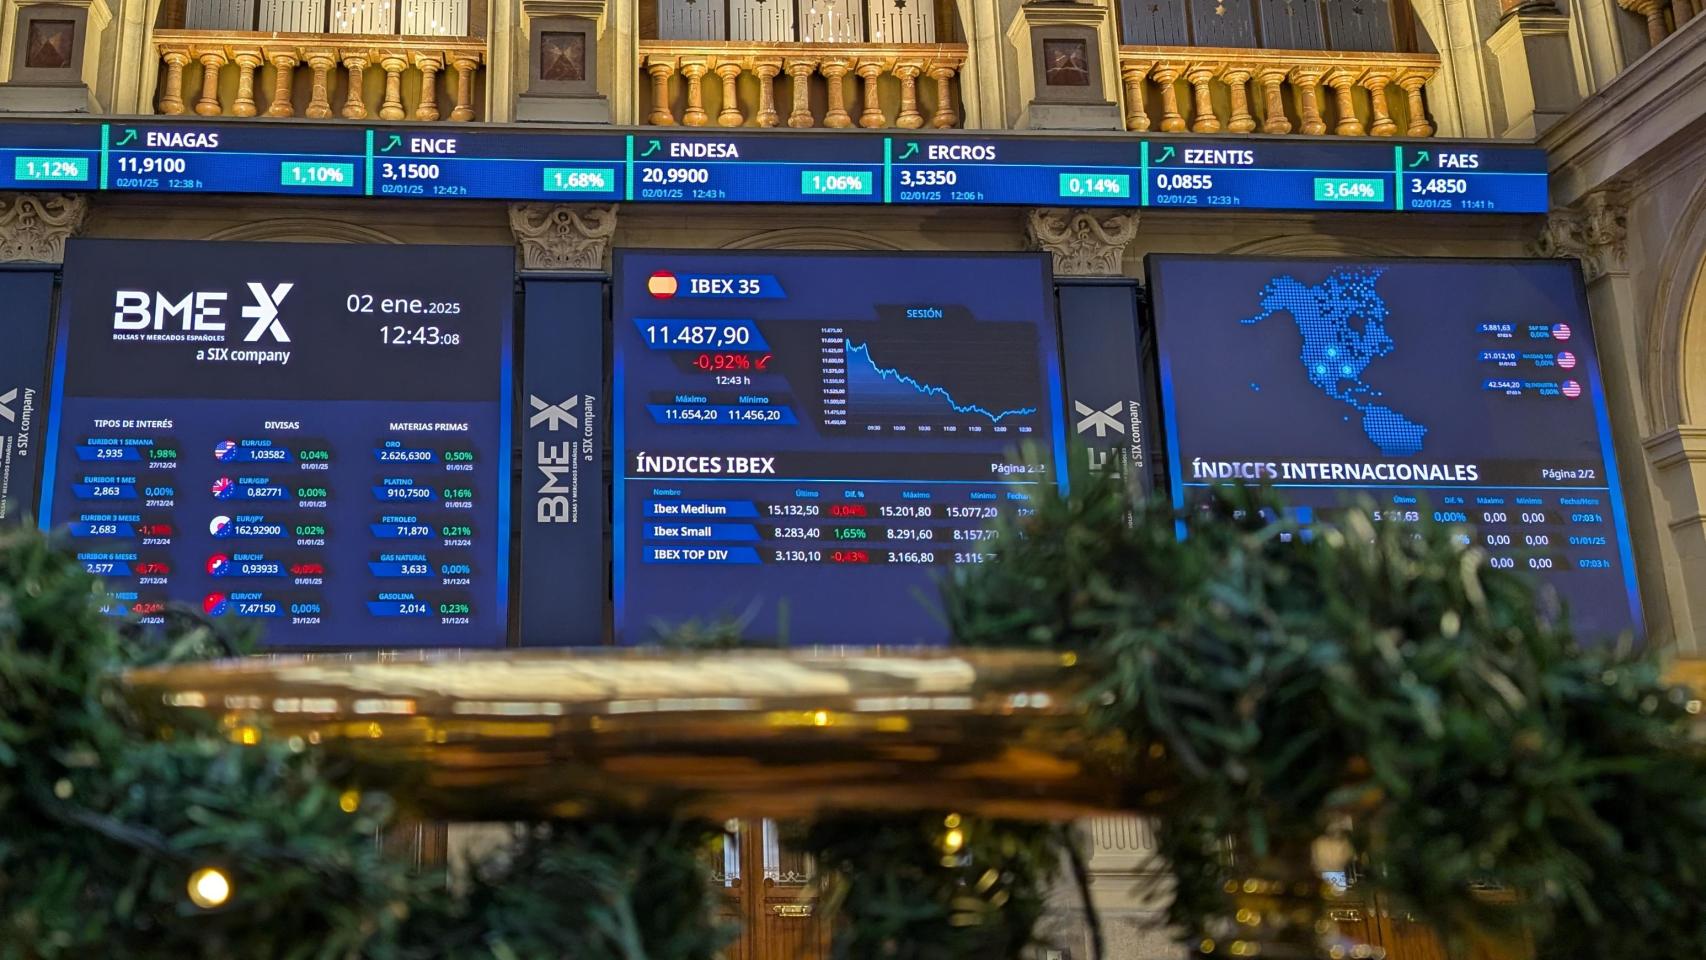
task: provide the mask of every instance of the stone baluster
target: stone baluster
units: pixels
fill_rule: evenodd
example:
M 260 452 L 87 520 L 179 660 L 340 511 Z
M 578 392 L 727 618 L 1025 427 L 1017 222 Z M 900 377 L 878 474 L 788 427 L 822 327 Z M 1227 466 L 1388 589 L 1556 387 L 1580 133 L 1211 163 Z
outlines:
M 232 58 L 238 68 L 238 87 L 231 114 L 240 117 L 252 117 L 257 115 L 258 109 L 254 96 L 254 90 L 256 74 L 263 60 L 260 50 L 256 48 L 245 48 L 232 51 Z
M 1210 83 L 1214 76 L 1214 68 L 1204 65 L 1191 65 L 1184 75 L 1193 88 L 1193 118 L 1190 130 L 1196 133 L 1213 133 L 1221 130 L 1221 124 L 1214 111 Z
M 307 117 L 317 119 L 329 118 L 332 114 L 329 102 L 329 73 L 336 60 L 331 50 L 315 49 L 306 52 L 305 58 L 312 70 L 312 82 L 310 102 L 303 114 Z
M 1694 12 L 1688 0 L 1671 0 L 1672 17 L 1675 29 L 1680 29 L 1692 17 Z
M 1645 17 L 1650 46 L 1657 46 L 1667 35 L 1668 31 L 1665 18 L 1664 0 L 1620 0 L 1620 4 L 1629 10 Z
M 706 125 L 710 117 L 704 108 L 702 79 L 709 68 L 705 58 L 682 58 L 678 69 L 687 80 L 686 95 L 686 102 L 682 120 L 685 125 L 697 127 Z
M 919 61 L 907 60 L 897 62 L 892 72 L 901 82 L 901 100 L 895 126 L 905 129 L 916 129 L 924 126 L 924 119 L 919 110 L 916 83 L 918 77 L 922 71 L 922 65 Z
M 800 58 L 788 58 L 783 62 L 792 82 L 792 109 L 787 121 L 788 126 L 795 128 L 809 128 L 816 124 L 810 110 L 809 99 L 809 80 L 817 67 L 816 59 Z
M 401 84 L 402 74 L 407 66 L 407 60 L 401 52 L 385 51 L 381 53 L 380 64 L 385 73 L 385 82 L 383 99 L 379 112 L 380 118 L 388 120 L 400 120 L 406 117 L 401 96 Z
M 444 62 L 441 53 L 415 53 L 412 57 L 412 62 L 421 75 L 420 99 L 415 112 L 415 119 L 425 121 L 437 121 L 440 117 L 438 102 L 438 74 L 442 71 Z
M 289 117 L 295 114 L 292 100 L 294 71 L 300 60 L 293 51 L 268 49 L 266 58 L 275 70 L 273 98 L 266 112 L 267 117 Z
M 167 66 L 164 88 L 159 101 L 159 112 L 168 115 L 181 115 L 186 109 L 182 98 L 183 80 L 183 70 L 190 60 L 187 52 L 180 50 L 171 50 L 163 53 L 162 57 Z
M 1161 63 L 1157 63 L 1152 73 L 1152 78 L 1159 89 L 1162 107 L 1162 118 L 1159 130 L 1166 132 L 1180 132 L 1187 128 L 1179 108 L 1176 84 L 1180 70 L 1176 65 Z
M 1399 76 L 1397 83 L 1405 91 L 1408 120 L 1405 132 L 1409 137 L 1429 137 L 1434 133 L 1434 129 L 1428 118 L 1422 91 L 1427 79 L 1425 75 L 1417 73 L 1410 73 Z
M 1149 61 L 1124 61 L 1120 66 L 1125 93 L 1125 119 L 1126 129 L 1133 131 L 1148 131 L 1152 123 L 1146 111 L 1145 96 L 1145 81 L 1154 64 Z
M 823 59 L 818 70 L 825 79 L 827 87 L 826 106 L 824 125 L 831 128 L 846 128 L 852 126 L 853 121 L 847 110 L 845 100 L 844 78 L 852 65 L 852 60 L 844 57 L 832 57 Z
M 736 82 L 743 70 L 742 64 L 738 61 L 720 61 L 714 71 L 722 81 L 722 104 L 717 117 L 718 125 L 726 127 L 736 127 L 744 125 L 745 118 L 738 101 Z
M 952 84 L 958 69 L 952 64 L 938 62 L 932 65 L 929 72 L 936 84 L 937 108 L 930 121 L 932 127 L 940 129 L 958 127 L 959 120 L 954 106 Z
M 1245 133 L 1255 129 L 1256 123 L 1249 110 L 1248 95 L 1248 83 L 1251 76 L 1250 68 L 1239 65 L 1228 65 L 1221 70 L 1220 79 L 1229 86 L 1230 116 L 1226 128 L 1230 132 Z
M 346 50 L 341 52 L 342 64 L 348 72 L 348 87 L 345 100 L 340 112 L 345 119 L 364 119 L 369 115 L 364 99 L 363 73 L 368 64 L 367 51 L 355 50 Z
M 1282 87 L 1286 74 L 1285 68 L 1275 67 L 1262 67 L 1256 74 L 1256 79 L 1261 89 L 1264 108 L 1262 131 L 1268 134 L 1287 134 L 1291 132 L 1292 125 L 1285 112 Z
M 669 78 L 675 71 L 676 65 L 674 59 L 647 58 L 647 70 L 653 81 L 652 107 L 647 119 L 651 125 L 668 126 L 676 122 L 670 109 Z
M 455 103 L 450 114 L 450 120 L 458 122 L 466 122 L 474 119 L 475 111 L 473 105 L 473 84 L 474 74 L 479 64 L 479 60 L 476 56 L 459 55 L 454 58 L 453 65 L 457 73 L 455 92 Z
M 219 70 L 228 62 L 225 53 L 221 50 L 198 51 L 198 59 L 203 67 L 203 78 L 201 92 L 194 109 L 197 114 L 205 116 L 217 116 L 223 112 L 219 99 Z
M 1393 136 L 1397 131 L 1397 125 L 1390 115 L 1386 94 L 1386 90 L 1392 79 L 1390 74 L 1378 70 L 1371 71 L 1361 79 L 1360 85 L 1369 91 L 1372 121 L 1368 131 L 1375 136 Z
M 884 71 L 885 66 L 882 62 L 873 60 L 860 60 L 855 68 L 855 72 L 863 81 L 863 107 L 859 120 L 859 125 L 864 128 L 881 128 L 886 126 L 887 121 L 880 103 L 878 84 L 879 77 Z
M 1342 136 L 1363 136 L 1366 128 L 1355 113 L 1353 95 L 1357 74 L 1347 70 L 1335 70 L 1328 73 L 1324 82 L 1334 91 L 1336 119 L 1335 133 Z
M 759 77 L 760 89 L 759 106 L 756 117 L 757 126 L 768 128 L 780 125 L 780 118 L 776 106 L 774 81 L 781 71 L 782 63 L 781 58 L 760 58 L 753 61 L 753 72 Z
M 1289 72 L 1289 77 L 1297 94 L 1297 102 L 1301 123 L 1299 129 L 1302 134 L 1313 136 L 1325 133 L 1326 126 L 1320 111 L 1318 96 L 1322 72 L 1315 69 L 1293 68 Z

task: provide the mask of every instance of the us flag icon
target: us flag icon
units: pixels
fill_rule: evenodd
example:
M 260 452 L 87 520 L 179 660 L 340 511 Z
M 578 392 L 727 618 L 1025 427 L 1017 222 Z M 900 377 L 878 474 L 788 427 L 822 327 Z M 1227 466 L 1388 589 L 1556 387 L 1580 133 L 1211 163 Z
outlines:
M 1551 327 L 1551 334 L 1556 340 L 1565 341 L 1569 339 L 1572 335 L 1572 331 L 1570 327 L 1567 323 L 1560 322 L 1555 324 Z
M 1564 381 L 1561 388 L 1562 392 L 1566 397 L 1574 399 L 1580 396 L 1582 392 L 1582 388 L 1579 382 L 1572 379 Z
M 1571 351 L 1562 351 L 1556 355 L 1556 361 L 1559 367 L 1566 370 L 1573 369 L 1577 364 L 1577 358 Z

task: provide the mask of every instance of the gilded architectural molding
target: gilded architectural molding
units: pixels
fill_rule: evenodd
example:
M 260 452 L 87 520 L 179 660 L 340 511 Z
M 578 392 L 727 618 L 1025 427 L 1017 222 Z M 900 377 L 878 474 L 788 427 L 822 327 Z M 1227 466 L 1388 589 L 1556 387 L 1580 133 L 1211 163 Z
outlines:
M 1033 208 L 1027 212 L 1026 227 L 1029 248 L 1048 252 L 1053 255 L 1055 275 L 1060 276 L 1111 277 L 1123 276 L 1123 259 L 1126 247 L 1136 238 L 1139 220 L 1136 212 L 1057 208 Z
M 522 268 L 526 270 L 606 270 L 617 221 L 616 207 L 541 203 L 510 204 L 509 212 L 511 228 L 521 252 Z
M 1627 203 L 1621 196 L 1609 190 L 1600 190 L 1586 195 L 1577 205 L 1550 213 L 1545 226 L 1530 247 L 1536 255 L 1546 257 L 1575 257 L 1581 259 L 1585 280 L 1590 283 L 1609 274 L 1627 273 Z
M 0 262 L 40 262 L 57 263 L 63 261 L 65 242 L 80 231 L 87 214 L 88 206 L 86 196 L 79 194 L 18 192 L 14 193 L 0 193 Z

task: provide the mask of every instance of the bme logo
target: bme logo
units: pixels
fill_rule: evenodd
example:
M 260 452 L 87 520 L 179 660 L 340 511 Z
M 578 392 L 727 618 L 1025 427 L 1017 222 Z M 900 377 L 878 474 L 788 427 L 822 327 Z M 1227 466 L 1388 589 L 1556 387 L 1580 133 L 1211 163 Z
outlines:
M 185 294 L 175 301 L 164 293 L 133 290 L 117 290 L 115 297 L 114 329 L 124 331 L 165 330 L 168 318 L 175 318 L 183 331 L 222 332 L 227 328 L 221 312 L 229 293 L 222 291 L 199 291 Z M 243 338 L 244 342 L 256 342 L 265 334 L 282 343 L 292 342 L 279 318 L 279 306 L 295 285 L 289 282 L 277 284 L 270 292 L 262 283 L 248 282 L 247 287 L 254 300 L 253 304 L 242 308 L 241 316 L 253 323 Z

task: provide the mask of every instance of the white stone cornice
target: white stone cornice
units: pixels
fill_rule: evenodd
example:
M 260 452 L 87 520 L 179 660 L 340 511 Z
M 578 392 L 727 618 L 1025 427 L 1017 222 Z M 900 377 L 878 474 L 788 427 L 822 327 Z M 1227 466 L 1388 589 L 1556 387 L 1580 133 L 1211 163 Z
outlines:
M 1026 229 L 1030 249 L 1045 251 L 1053 255 L 1055 276 L 1108 277 L 1123 276 L 1123 259 L 1126 247 L 1136 238 L 1139 219 L 1136 211 L 1053 208 L 1033 208 L 1027 212 Z
M 1552 199 L 1555 205 L 1572 206 L 1589 193 L 1617 181 L 1638 181 L 1643 167 L 1664 155 L 1669 147 L 1686 150 L 1691 144 L 1687 131 L 1706 121 L 1706 98 L 1699 94 L 1706 86 L 1706 16 L 1696 16 L 1652 50 L 1637 60 L 1540 137 L 1538 143 L 1548 151 Z
M 526 270 L 574 270 L 603 271 L 608 269 L 609 256 L 617 221 L 616 207 L 541 203 L 510 204 L 509 212 L 511 229 L 521 252 L 522 268 Z
M 1581 261 L 1586 282 L 1590 283 L 1606 275 L 1627 273 L 1628 230 L 1627 223 L 1627 204 L 1620 193 L 1610 190 L 1601 190 L 1587 195 L 1577 206 L 1550 213 L 1541 232 L 1530 244 L 1531 251 L 1541 257 L 1576 257 Z
M 0 262 L 35 262 L 58 263 L 63 261 L 65 242 L 80 231 L 88 211 L 87 198 L 82 193 L 0 193 Z
M 1664 469 L 1688 463 L 1706 463 L 1706 426 L 1681 425 L 1644 439 L 1643 446 L 1650 462 L 1655 468 Z

